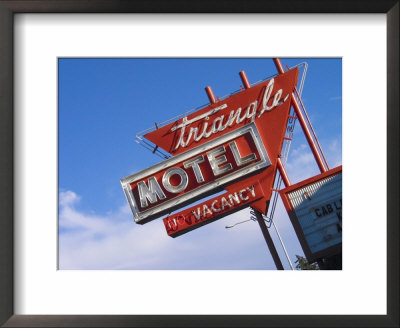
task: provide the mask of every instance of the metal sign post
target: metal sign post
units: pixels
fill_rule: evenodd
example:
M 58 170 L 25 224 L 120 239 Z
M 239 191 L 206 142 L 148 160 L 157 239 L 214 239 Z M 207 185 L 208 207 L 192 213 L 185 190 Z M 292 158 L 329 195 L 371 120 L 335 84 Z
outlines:
M 263 234 L 265 240 L 269 249 L 271 255 L 274 261 L 275 265 L 278 270 L 284 270 L 284 268 L 281 261 L 278 253 L 275 246 L 270 234 L 268 228 L 262 215 L 262 213 L 257 210 L 253 210 L 253 212 L 255 216 Z

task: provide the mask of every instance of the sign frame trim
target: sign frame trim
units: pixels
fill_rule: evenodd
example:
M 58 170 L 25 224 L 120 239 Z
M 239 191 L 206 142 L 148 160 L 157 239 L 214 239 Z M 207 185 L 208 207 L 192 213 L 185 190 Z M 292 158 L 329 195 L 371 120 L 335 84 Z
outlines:
M 191 149 L 152 166 L 146 169 L 133 174 L 120 180 L 123 189 L 133 214 L 136 223 L 143 224 L 156 218 L 155 215 L 159 216 L 168 213 L 168 209 L 172 212 L 177 205 L 188 203 L 192 198 L 194 202 L 202 196 L 206 197 L 214 188 L 221 188 L 225 186 L 230 182 L 242 176 L 247 176 L 260 170 L 268 167 L 272 165 L 266 148 L 257 129 L 256 123 L 252 122 L 229 133 L 225 134 L 197 147 Z M 214 147 L 246 134 L 250 133 L 260 156 L 260 160 L 252 166 L 247 166 L 206 184 L 199 188 L 195 189 L 173 199 L 168 200 L 147 210 L 140 212 L 132 191 L 131 183 L 138 181 L 162 170 L 182 162 L 187 159 Z

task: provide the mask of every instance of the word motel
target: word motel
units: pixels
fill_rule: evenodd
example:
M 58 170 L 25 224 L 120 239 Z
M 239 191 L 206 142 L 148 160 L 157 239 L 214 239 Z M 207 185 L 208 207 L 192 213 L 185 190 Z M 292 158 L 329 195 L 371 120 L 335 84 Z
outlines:
M 200 198 L 220 191 L 232 181 L 238 181 L 271 165 L 269 158 L 254 123 L 212 140 L 209 144 L 198 147 L 173 157 L 158 164 L 121 180 L 125 193 L 137 223 L 145 223 L 158 216 L 169 213 Z M 218 212 L 218 209 L 229 207 L 229 202 L 225 199 L 216 207 L 216 203 L 205 209 L 208 213 Z M 230 196 L 239 201 L 245 199 L 245 191 L 240 190 L 235 194 Z

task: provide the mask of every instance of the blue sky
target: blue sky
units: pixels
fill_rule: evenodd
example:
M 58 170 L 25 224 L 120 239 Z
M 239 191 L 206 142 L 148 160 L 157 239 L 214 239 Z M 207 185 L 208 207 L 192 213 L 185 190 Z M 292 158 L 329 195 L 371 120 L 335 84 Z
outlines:
M 276 269 L 258 226 L 253 220 L 225 230 L 226 225 L 249 219 L 248 209 L 241 211 L 174 239 L 167 236 L 161 218 L 144 225 L 135 224 L 120 184 L 120 179 L 163 160 L 135 142 L 135 134 L 191 109 L 209 103 L 203 87 L 210 85 L 215 95 L 221 97 L 239 89 L 241 84 L 238 73 L 244 69 L 251 84 L 277 73 L 271 58 L 214 59 L 150 58 L 114 58 L 94 59 L 60 58 L 59 63 L 59 228 L 59 269 Z M 303 101 L 331 168 L 340 165 L 342 161 L 342 59 L 310 59 L 294 58 L 282 60 L 283 65 L 293 66 L 305 61 L 309 64 L 302 96 Z M 319 173 L 300 128 L 297 123 L 286 168 L 293 183 Z M 280 201 L 274 218 L 293 262 L 296 254 L 304 255 Z M 285 267 L 290 268 L 273 229 L 269 229 Z

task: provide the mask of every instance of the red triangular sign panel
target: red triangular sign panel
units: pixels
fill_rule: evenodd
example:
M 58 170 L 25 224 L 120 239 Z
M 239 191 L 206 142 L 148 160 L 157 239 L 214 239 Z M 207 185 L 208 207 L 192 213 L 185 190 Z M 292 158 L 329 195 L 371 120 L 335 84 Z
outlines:
M 291 96 L 297 83 L 298 69 L 296 68 L 218 102 L 179 120 L 146 134 L 145 137 L 161 148 L 172 154 L 176 155 L 205 143 L 224 134 L 250 123 L 254 122 L 270 159 L 271 165 L 255 175 L 243 179 L 239 179 L 232 184 L 225 187 L 227 197 L 231 195 L 236 195 L 247 190 L 254 190 L 254 198 L 242 198 L 247 200 L 240 203 L 230 211 L 238 210 L 244 206 L 251 206 L 266 215 L 268 201 L 270 200 L 277 167 L 277 160 L 280 156 L 291 104 Z M 219 213 L 211 213 L 208 218 L 206 209 L 213 204 L 224 203 L 224 194 L 182 211 L 164 219 L 168 234 L 174 237 L 213 221 L 227 214 L 223 210 Z

